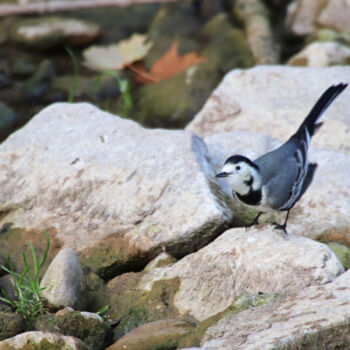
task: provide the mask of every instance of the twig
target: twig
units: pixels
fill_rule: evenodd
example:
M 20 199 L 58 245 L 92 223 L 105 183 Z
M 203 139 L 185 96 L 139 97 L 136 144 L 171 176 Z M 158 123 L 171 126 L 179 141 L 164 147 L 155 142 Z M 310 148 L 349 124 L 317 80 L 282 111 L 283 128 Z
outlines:
M 72 11 L 76 10 L 96 8 L 105 7 L 123 7 L 140 4 L 144 4 L 162 2 L 191 1 L 189 0 L 90 0 L 79 0 L 75 1 L 59 1 L 43 2 L 31 3 L 23 5 L 8 4 L 4 4 L 0 5 L 0 17 L 23 14 L 39 14 L 52 13 L 64 11 Z

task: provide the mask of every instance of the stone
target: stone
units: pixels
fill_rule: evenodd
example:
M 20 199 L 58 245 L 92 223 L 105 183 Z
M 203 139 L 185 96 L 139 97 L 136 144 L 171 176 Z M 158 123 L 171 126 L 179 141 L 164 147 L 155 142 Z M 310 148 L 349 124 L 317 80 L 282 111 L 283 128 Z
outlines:
M 334 65 L 342 65 L 347 64 L 350 60 L 350 48 L 344 45 L 334 42 L 315 42 L 310 44 L 297 54 L 292 57 L 288 60 L 287 64 L 293 66 L 321 67 L 326 67 Z
M 220 13 L 206 22 L 197 35 L 203 40 L 201 41 L 208 42 L 200 53 L 207 58 L 208 62 L 214 65 L 218 71 L 225 73 L 236 68 L 247 68 L 254 65 L 255 61 L 247 42 L 244 31 L 241 29 L 233 27 L 228 16 L 226 14 Z
M 101 73 L 101 75 L 90 77 L 86 77 L 80 76 L 74 90 L 74 98 L 78 98 L 80 99 L 84 98 L 90 101 L 98 101 L 98 99 L 115 98 L 120 95 L 120 89 L 118 84 L 115 78 L 110 75 Z M 72 86 L 74 86 L 76 78 L 74 75 L 63 75 L 53 80 L 51 87 L 55 90 L 66 93 L 67 99 L 72 90 Z
M 180 319 L 165 319 L 141 325 L 125 335 L 112 345 L 107 348 L 107 350 L 122 350 L 126 349 L 130 350 L 134 350 L 171 349 L 175 349 L 177 346 L 179 338 L 195 327 L 187 321 Z
M 313 34 L 319 28 L 328 28 L 333 29 L 339 32 L 350 32 L 350 25 L 348 19 L 350 12 L 350 0 L 300 0 L 296 2 L 292 2 L 289 8 L 287 19 L 286 21 L 287 27 L 291 33 L 299 36 L 303 36 Z
M 312 139 L 309 155 L 309 161 L 318 164 L 312 183 L 308 189 L 290 212 L 288 223 L 288 232 L 327 242 L 334 241 L 350 245 L 350 236 L 348 228 L 350 227 L 350 218 L 347 214 L 350 210 L 350 204 L 348 199 L 350 195 L 350 180 L 348 174 L 350 163 L 349 153 L 316 148 Z M 253 160 L 262 155 L 280 146 L 281 143 L 259 133 L 244 131 L 235 131 L 235 132 L 212 135 L 205 139 L 209 152 L 209 159 L 217 173 L 230 155 L 237 154 L 242 154 Z M 257 213 L 248 208 L 232 197 L 232 190 L 223 178 L 219 184 L 226 195 L 226 199 L 234 214 L 234 225 L 241 225 L 251 223 Z M 283 222 L 286 212 L 263 213 L 258 222 Z M 328 119 L 318 133 L 327 132 Z M 319 137 L 316 133 L 315 138 Z
M 33 74 L 34 74 L 35 70 L 36 70 L 36 66 L 29 58 L 21 56 L 17 57 L 15 57 L 13 61 L 11 63 L 11 74 L 12 74 L 17 77 L 24 78 L 22 77 L 27 77 Z
M 44 50 L 52 48 L 59 45 L 67 45 L 71 46 L 78 45 L 85 45 L 94 41 L 100 35 L 100 29 L 96 24 L 83 20 L 79 19 L 55 16 L 48 16 L 32 19 L 23 19 L 11 30 L 10 37 L 14 42 L 38 49 Z
M 71 307 L 78 310 L 83 310 L 87 303 L 87 292 L 85 278 L 76 253 L 70 248 L 65 248 L 60 251 L 52 261 L 41 281 L 40 288 L 45 288 L 41 294 L 47 301 L 51 308 Z
M 216 85 L 219 81 L 219 76 L 216 67 L 211 63 L 205 62 L 193 66 L 177 74 L 166 80 L 151 84 L 146 84 L 140 87 L 135 94 L 132 119 L 138 120 L 144 125 L 153 127 L 180 128 L 184 127 L 202 107 Z
M 289 9 L 287 19 L 287 26 L 290 32 L 295 35 L 302 36 L 308 35 L 314 32 L 316 23 L 321 7 L 323 6 L 324 0 L 297 0 L 299 1 L 294 1 L 289 5 Z
M 1 255 L 0 254 L 0 277 L 1 277 L 7 274 L 7 273 L 1 266 L 3 266 L 7 268 L 9 267 L 8 264 L 8 259 Z
M 331 28 L 336 30 L 340 32 L 349 32 L 350 30 L 349 16 L 350 16 L 350 0 L 327 0 L 326 5 L 322 7 L 322 12 L 321 10 L 317 19 L 317 23 L 321 26 Z
M 200 27 L 200 23 L 196 18 L 188 19 L 188 16 L 192 11 L 191 7 L 185 4 L 176 8 L 169 6 L 163 6 L 159 8 L 152 21 L 148 28 L 147 36 L 150 40 L 157 41 L 161 37 L 165 36 L 169 36 L 175 39 L 178 37 L 193 37 L 198 31 Z
M 146 272 L 158 267 L 167 266 L 172 264 L 176 262 L 177 260 L 169 254 L 165 252 L 163 252 L 160 254 L 146 265 L 143 271 L 147 271 Z
M 315 68 L 272 66 L 260 66 L 247 70 L 235 70 L 227 74 L 224 79 L 207 101 L 203 108 L 185 128 L 203 137 L 219 133 L 236 130 L 256 131 L 262 133 L 278 140 L 284 142 L 295 132 L 322 93 L 331 85 L 346 81 L 345 77 L 350 76 L 350 66 L 340 66 L 325 68 Z M 324 125 L 312 139 L 312 146 L 326 148 L 350 153 L 350 91 L 348 87 L 337 99 L 326 112 L 323 118 Z
M 58 333 L 52 333 L 36 331 L 29 331 L 31 332 L 26 332 L 5 340 L 0 341 L 0 348 L 3 350 L 35 350 L 39 349 L 58 350 L 87 350 L 90 348 L 80 340 L 71 336 L 65 336 Z
M 58 103 L 48 107 L 37 115 L 23 128 L 11 135 L 0 147 L 0 195 L 2 199 L 0 227 L 11 222 L 16 228 L 50 228 L 50 239 L 62 247 L 69 247 L 77 251 L 81 264 L 89 267 L 105 279 L 110 278 L 129 269 L 141 269 L 164 249 L 176 258 L 199 249 L 221 233 L 232 219 L 232 213 L 223 198 L 207 156 L 207 147 L 200 138 L 187 131 L 148 130 L 133 122 L 102 111 L 87 103 Z M 1 248 L 6 252 L 5 235 L 0 235 Z
M 146 273 L 142 271 L 137 273 L 128 272 L 120 275 L 110 280 L 104 288 L 93 294 L 93 306 L 95 311 L 106 305 L 110 306 L 108 312 L 109 319 L 114 320 L 113 333 L 113 340 L 116 341 L 135 328 L 143 324 L 163 319 L 171 319 L 181 317 L 173 303 L 174 297 L 179 288 L 180 280 L 177 278 L 155 282 L 149 292 L 138 287 L 141 277 Z
M 270 15 L 267 8 L 262 1 L 256 0 L 239 0 L 234 2 L 234 14 L 244 23 L 247 40 L 248 43 L 255 59 L 256 64 L 276 64 L 280 61 L 279 56 L 279 50 L 272 31 L 270 20 Z
M 0 311 L 0 341 L 9 338 L 13 337 L 22 332 L 25 331 L 26 327 L 26 323 L 24 318 L 22 315 L 13 313 L 11 312 L 6 312 Z
M 306 238 L 289 234 L 287 237 L 268 226 L 254 227 L 248 230 L 241 228 L 228 230 L 211 243 L 197 252 L 187 256 L 171 266 L 154 269 L 142 276 L 136 288 L 150 290 L 156 281 L 178 278 L 180 282 L 179 289 L 176 293 L 173 302 L 180 316 L 186 315 L 202 321 L 224 310 L 240 295 L 246 293 L 287 293 L 313 285 L 320 285 L 330 282 L 344 270 L 334 253 L 325 245 Z
M 347 246 L 343 244 L 336 242 L 331 242 L 327 243 L 327 245 L 337 256 L 342 264 L 345 270 L 346 270 L 350 269 L 350 248 Z
M 350 271 L 347 271 L 332 282 L 321 286 L 311 286 L 303 289 L 261 306 L 246 310 L 236 315 L 227 315 L 207 330 L 201 343 L 202 348 L 206 350 L 220 349 L 225 350 L 233 350 L 288 349 L 309 349 L 313 348 L 322 349 L 348 349 L 350 345 L 349 335 L 350 299 Z
M 0 290 L 4 290 L 10 298 L 15 299 L 17 298 L 17 293 L 15 289 L 13 276 L 11 274 L 7 274 L 1 277 L 0 278 Z M 7 306 L 9 305 L 7 304 L 6 304 Z
M 0 101 L 0 139 L 3 139 L 7 137 L 14 128 L 16 122 L 18 122 L 18 118 L 13 110 L 4 103 Z
M 36 70 L 30 78 L 26 80 L 24 84 L 22 89 L 23 95 L 27 100 L 33 101 L 42 99 L 47 93 L 49 89 L 51 81 L 55 78 L 56 74 L 56 69 L 53 62 L 48 59 L 44 59 L 38 66 Z
M 69 307 L 64 309 L 60 310 L 54 315 L 50 314 L 42 315 L 34 321 L 34 327 L 36 331 L 51 332 L 57 332 L 63 334 L 72 336 L 79 339 L 92 349 L 97 350 L 104 350 L 110 341 L 111 329 L 108 325 L 104 323 L 102 318 L 98 315 L 93 313 L 75 311 Z

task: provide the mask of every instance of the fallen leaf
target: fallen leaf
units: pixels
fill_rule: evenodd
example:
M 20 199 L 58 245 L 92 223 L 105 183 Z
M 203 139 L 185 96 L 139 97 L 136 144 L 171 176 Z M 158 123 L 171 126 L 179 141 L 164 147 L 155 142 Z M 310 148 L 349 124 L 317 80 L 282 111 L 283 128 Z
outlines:
M 175 41 L 168 51 L 154 63 L 150 71 L 148 72 L 138 66 L 132 65 L 128 65 L 128 67 L 137 73 L 136 81 L 144 83 L 148 83 L 157 82 L 162 80 L 166 80 L 192 66 L 206 61 L 205 57 L 198 56 L 195 52 L 191 52 L 179 57 L 178 50 L 179 43 Z
M 152 43 L 146 42 L 147 38 L 145 35 L 137 34 L 133 34 L 130 38 L 123 40 L 118 43 L 107 46 L 92 46 L 82 52 L 85 60 L 83 64 L 90 69 L 99 71 L 114 70 L 121 70 L 126 66 L 145 57 L 152 46 Z

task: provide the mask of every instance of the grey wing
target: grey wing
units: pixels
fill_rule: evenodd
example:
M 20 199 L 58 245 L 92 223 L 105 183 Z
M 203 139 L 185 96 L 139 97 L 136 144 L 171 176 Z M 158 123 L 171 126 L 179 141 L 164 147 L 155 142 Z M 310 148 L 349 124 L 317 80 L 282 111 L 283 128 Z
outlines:
M 298 144 L 293 140 L 291 140 L 279 148 L 260 157 L 255 162 L 260 168 L 263 184 L 267 192 L 269 203 L 274 210 L 283 210 L 287 209 L 293 205 L 300 191 L 299 185 L 302 185 L 302 182 L 307 168 L 305 161 L 307 162 L 307 151 L 302 154 L 298 150 Z

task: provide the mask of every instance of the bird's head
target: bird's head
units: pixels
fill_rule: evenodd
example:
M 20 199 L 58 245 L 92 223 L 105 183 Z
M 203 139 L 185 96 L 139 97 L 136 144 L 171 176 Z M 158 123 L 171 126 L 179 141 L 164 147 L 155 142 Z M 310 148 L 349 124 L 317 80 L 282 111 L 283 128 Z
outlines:
M 221 172 L 216 175 L 217 178 L 225 178 L 230 185 L 233 191 L 241 195 L 247 194 L 251 189 L 256 190 L 260 188 L 261 184 L 259 172 L 259 167 L 253 162 L 249 158 L 239 155 L 233 155 L 226 160 L 222 169 Z

